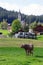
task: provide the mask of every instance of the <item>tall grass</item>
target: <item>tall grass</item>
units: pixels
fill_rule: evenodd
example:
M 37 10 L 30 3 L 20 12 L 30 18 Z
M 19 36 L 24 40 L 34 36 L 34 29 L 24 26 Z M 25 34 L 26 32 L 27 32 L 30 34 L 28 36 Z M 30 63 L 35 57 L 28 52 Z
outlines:
M 0 47 L 19 47 L 23 44 L 31 44 L 29 43 L 34 44 L 35 47 L 43 47 L 43 40 L 39 40 L 31 39 L 25 39 L 19 38 L 21 39 L 17 38 L 4 38 L 0 39 Z

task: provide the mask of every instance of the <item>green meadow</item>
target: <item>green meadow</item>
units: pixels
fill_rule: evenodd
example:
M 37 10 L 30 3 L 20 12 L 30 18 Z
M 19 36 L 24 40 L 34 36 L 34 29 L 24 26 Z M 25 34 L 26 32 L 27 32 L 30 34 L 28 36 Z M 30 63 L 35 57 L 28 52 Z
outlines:
M 4 30 L 0 29 L 0 33 L 1 31 L 3 35 L 8 35 L 9 31 L 8 30 Z
M 20 38 L 22 39 L 16 38 L 3 38 L 1 39 L 0 40 L 0 65 L 37 65 L 35 64 L 39 65 L 43 65 L 43 40 L 37 39 L 38 40 L 32 39 L 24 39 Z M 26 54 L 24 49 L 20 48 L 22 44 L 29 44 L 30 43 L 34 44 L 34 52 L 32 57 L 32 55 L 28 56 Z M 40 37 L 39 36 L 39 38 L 40 38 Z
M 0 65 L 37 65 L 35 64 L 39 65 L 43 65 L 43 48 L 34 48 L 34 52 L 33 56 L 31 55 L 32 56 L 27 56 L 24 49 L 22 49 L 18 47 L 1 47 L 0 50 Z
M 39 35 L 37 38 L 38 40 L 43 41 L 43 35 Z

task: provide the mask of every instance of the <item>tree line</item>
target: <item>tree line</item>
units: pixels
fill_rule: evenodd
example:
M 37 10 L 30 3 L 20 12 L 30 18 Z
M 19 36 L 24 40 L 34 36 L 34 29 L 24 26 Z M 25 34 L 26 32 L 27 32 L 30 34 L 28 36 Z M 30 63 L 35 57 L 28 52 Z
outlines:
M 14 11 L 9 11 L 5 9 L 4 10 L 1 6 L 0 9 L 0 22 L 2 22 L 4 18 L 5 19 L 6 19 L 8 23 L 10 23 L 11 24 L 13 20 L 14 20 L 18 18 L 18 13 L 20 12 Z M 35 21 L 38 21 L 36 22 L 41 21 L 39 22 L 43 23 L 43 15 L 38 16 L 32 15 L 26 15 L 22 13 L 21 14 L 21 19 L 25 21 L 25 22 L 29 24 Z

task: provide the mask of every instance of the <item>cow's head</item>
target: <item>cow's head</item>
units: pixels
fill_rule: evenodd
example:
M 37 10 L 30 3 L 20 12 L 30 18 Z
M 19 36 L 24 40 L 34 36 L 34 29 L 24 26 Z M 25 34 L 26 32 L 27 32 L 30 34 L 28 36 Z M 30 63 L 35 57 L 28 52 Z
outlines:
M 22 45 L 21 48 L 24 48 L 24 45 Z

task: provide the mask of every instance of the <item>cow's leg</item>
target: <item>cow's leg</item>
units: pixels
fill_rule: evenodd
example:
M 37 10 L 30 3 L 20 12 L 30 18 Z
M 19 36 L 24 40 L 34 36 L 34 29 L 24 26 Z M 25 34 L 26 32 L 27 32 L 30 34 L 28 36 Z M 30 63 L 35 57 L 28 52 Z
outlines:
M 30 53 L 28 49 L 28 51 L 28 56 Z
M 26 55 L 28 55 L 28 50 L 24 50 L 26 51 Z
M 31 49 L 30 54 L 32 54 L 33 57 L 33 51 Z
M 32 57 L 33 55 L 33 51 L 31 51 Z

